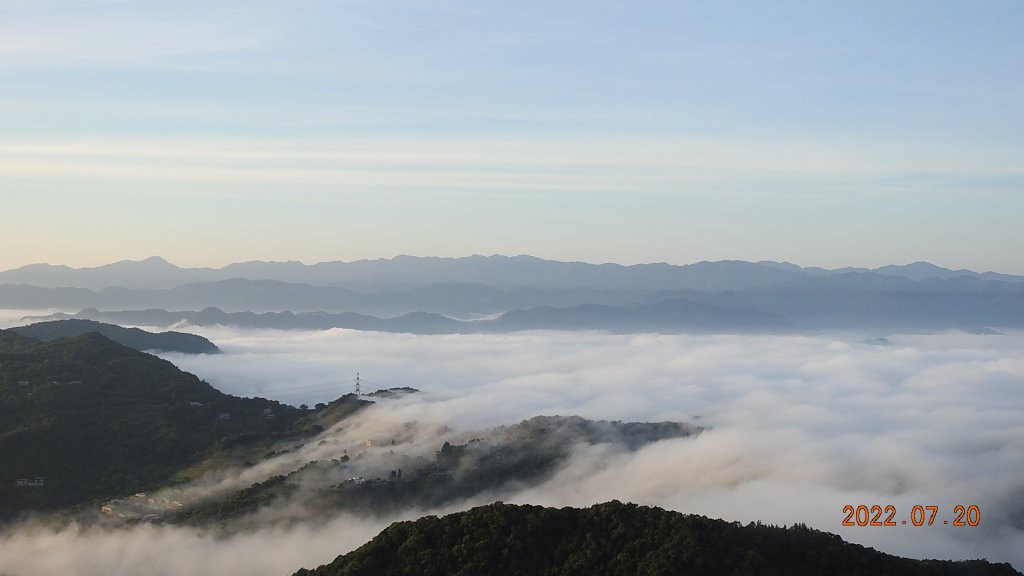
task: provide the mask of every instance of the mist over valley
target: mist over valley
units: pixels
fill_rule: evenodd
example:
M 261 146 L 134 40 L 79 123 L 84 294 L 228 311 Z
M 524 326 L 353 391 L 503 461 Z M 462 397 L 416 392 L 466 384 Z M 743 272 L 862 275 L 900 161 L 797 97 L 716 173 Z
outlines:
M 1019 387 L 1024 378 L 1024 333 L 948 331 L 875 337 L 859 332 L 800 334 L 616 334 L 603 331 L 529 331 L 506 334 L 423 335 L 340 329 L 271 330 L 180 324 L 175 327 L 215 342 L 222 354 L 157 353 L 225 393 L 307 408 L 310 415 L 299 434 L 207 452 L 214 457 L 179 472 L 176 480 L 137 499 L 132 491 L 112 494 L 69 515 L 7 525 L 0 540 L 0 573 L 57 574 L 71 566 L 80 574 L 131 574 L 148 565 L 148 574 L 184 574 L 215 566 L 223 573 L 283 574 L 321 564 L 362 544 L 393 521 L 463 510 L 494 501 L 561 507 L 619 500 L 744 523 L 803 524 L 888 553 L 915 558 L 986 559 L 1021 566 L 1024 535 L 1020 527 L 1022 427 Z M 983 519 L 979 526 L 842 526 L 844 505 L 891 505 L 907 520 L 914 506 L 939 505 L 941 520 L 951 520 L 954 505 L 977 506 Z M 20 322 L 26 311 L 6 315 L 7 326 Z M 353 396 L 357 372 L 364 396 Z M 159 521 L 143 520 L 159 511 Z
M 71 566 L 81 574 L 132 574 L 154 563 L 162 575 L 193 573 L 202 566 L 223 566 L 222 573 L 283 574 L 322 564 L 361 545 L 394 521 L 459 511 L 494 502 L 580 508 L 615 500 L 744 523 L 804 525 L 901 557 L 1024 563 L 1021 515 L 1024 409 L 1017 400 L 1024 377 L 1024 278 L 916 265 L 865 270 L 808 269 L 776 263 L 709 262 L 690 266 L 597 266 L 526 258 L 478 257 L 462 259 L 400 259 L 332 265 L 254 263 L 213 270 L 182 270 L 158 258 L 84 270 L 33 266 L 0 274 L 42 285 L 0 285 L 7 346 L 0 442 L 18 463 L 3 477 L 8 521 L 0 538 L 0 573 L 57 574 Z M 955 506 L 975 507 L 978 526 L 844 526 L 844 507 L 891 507 L 900 522 L 924 505 L 939 506 L 941 523 L 954 520 Z M 77 460 L 46 462 L 69 442 L 59 431 L 71 421 L 91 430 Z M 138 304 L 188 303 L 197 311 L 76 308 L 93 298 Z M 101 462 L 126 433 L 140 441 L 120 447 L 114 463 Z M 139 402 L 149 403 L 148 425 L 131 418 Z M 171 362 L 158 367 L 148 354 L 120 348 L 106 337 Z M 288 272 L 311 285 L 272 279 Z M 56 420 L 41 419 L 29 406 L 55 413 Z M 131 277 L 130 287 L 98 286 Z M 252 277 L 217 280 L 216 275 L 244 273 Z M 48 451 L 19 457 L 32 444 Z M 61 550 L 40 559 L 40 546 Z M 49 309 L 17 309 L 34 301 Z M 284 556 L 272 541 L 289 542 Z M 90 424 L 106 412 L 106 427 Z M 204 278 L 211 284 L 173 284 Z M 174 562 L 187 548 L 190 562 Z

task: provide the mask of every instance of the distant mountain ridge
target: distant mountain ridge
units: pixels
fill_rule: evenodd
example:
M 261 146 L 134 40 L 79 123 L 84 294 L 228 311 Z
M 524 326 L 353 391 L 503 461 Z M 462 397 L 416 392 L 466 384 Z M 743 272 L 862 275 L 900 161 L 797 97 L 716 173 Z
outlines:
M 1009 282 L 1024 282 L 1024 276 L 998 273 L 989 271 L 980 273 L 966 269 L 955 270 L 944 268 L 928 262 L 919 261 L 904 265 L 887 265 L 872 269 L 868 268 L 848 267 L 833 269 L 826 269 L 818 267 L 802 267 L 786 262 L 761 261 L 757 264 L 769 265 L 783 270 L 814 275 L 830 275 L 851 273 L 873 273 L 888 276 L 897 276 L 915 280 L 940 279 L 947 279 L 959 277 L 970 277 L 986 280 Z
M 435 313 L 412 312 L 395 317 L 385 318 L 356 313 L 226 312 L 217 308 L 207 308 L 197 312 L 156 310 L 120 311 L 104 312 L 90 308 L 73 315 L 58 313 L 42 318 L 60 321 L 91 321 L 154 326 L 169 326 L 182 323 L 198 326 L 219 325 L 261 329 L 312 330 L 339 328 L 368 331 L 428 334 L 502 333 L 529 330 L 596 330 L 617 333 L 661 332 L 666 333 L 701 332 L 769 332 L 792 331 L 795 327 L 783 317 L 754 310 L 726 308 L 711 304 L 669 299 L 664 301 L 630 306 L 581 305 L 565 308 L 543 307 L 510 311 L 493 318 L 481 320 L 459 320 Z
M 155 256 L 139 261 L 126 260 L 98 267 L 77 269 L 61 265 L 33 264 L 0 272 L 0 284 L 25 284 L 45 288 L 75 287 L 96 290 L 114 286 L 126 288 L 173 288 L 184 284 L 213 282 L 241 278 L 252 280 L 274 280 L 318 286 L 346 286 L 352 289 L 369 287 L 399 289 L 447 282 L 476 283 L 505 288 L 538 287 L 550 289 L 601 286 L 610 289 L 656 290 L 667 284 L 701 290 L 739 289 L 784 281 L 795 276 L 814 276 L 864 272 L 921 280 L 929 278 L 947 279 L 963 276 L 1007 282 L 1024 282 L 1024 276 L 943 268 L 926 262 L 885 266 L 875 269 L 853 268 L 827 269 L 812 267 L 806 268 L 783 262 L 706 261 L 687 265 L 657 263 L 630 265 L 551 261 L 529 256 L 474 255 L 456 258 L 399 256 L 389 259 L 323 262 L 307 265 L 297 261 L 277 262 L 252 261 L 232 264 L 219 268 L 181 268 Z
M 117 263 L 93 269 L 31 266 L 0 273 L 0 308 L 31 310 L 47 309 L 144 311 L 149 310 L 224 311 L 236 325 L 244 313 L 277 314 L 272 323 L 297 323 L 286 314 L 302 315 L 300 324 L 319 323 L 329 327 L 423 333 L 492 332 L 532 329 L 595 329 L 616 332 L 730 332 L 802 329 L 988 330 L 1024 328 L 1024 277 L 946 269 L 922 262 L 873 270 L 804 268 L 785 262 L 702 262 L 686 266 L 594 264 L 549 261 L 527 256 L 474 256 L 462 258 L 399 257 L 388 260 L 320 263 L 308 266 L 298 262 L 237 264 L 218 269 L 180 269 L 161 259 Z M 64 277 L 66 288 L 3 283 L 31 277 L 50 285 Z M 126 286 L 88 287 L 116 279 L 126 281 Z M 190 281 L 170 287 L 130 287 L 142 285 L 169 285 L 171 278 Z
M 179 352 L 189 354 L 215 354 L 221 352 L 216 345 L 202 336 L 178 332 L 151 333 L 137 328 L 125 328 L 120 326 L 87 319 L 67 319 L 35 323 L 10 329 L 15 333 L 41 341 L 47 341 L 78 336 L 92 332 L 98 333 L 122 345 L 141 351 Z

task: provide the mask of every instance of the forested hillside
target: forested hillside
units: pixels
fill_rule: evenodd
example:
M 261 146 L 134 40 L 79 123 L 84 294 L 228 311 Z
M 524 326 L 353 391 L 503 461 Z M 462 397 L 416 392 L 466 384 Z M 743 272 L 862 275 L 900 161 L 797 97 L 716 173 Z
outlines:
M 395 523 L 365 545 L 317 569 L 298 571 L 295 576 L 453 576 L 593 575 L 650 576 L 660 575 L 749 576 L 902 575 L 927 576 L 1006 576 L 1019 575 L 1009 564 L 991 564 L 985 561 L 954 562 L 906 560 L 841 540 L 838 536 L 800 526 L 784 528 L 754 524 L 746 525 L 612 501 L 585 509 L 520 506 L 497 503 L 442 517 L 428 516 L 415 521 Z
M 44 511 L 81 503 L 92 499 L 134 492 L 169 481 L 174 474 L 216 447 L 236 441 L 286 434 L 306 412 L 271 400 L 239 398 L 227 395 L 164 360 L 118 344 L 97 333 L 39 343 L 10 331 L 0 331 L 0 520 L 27 510 Z

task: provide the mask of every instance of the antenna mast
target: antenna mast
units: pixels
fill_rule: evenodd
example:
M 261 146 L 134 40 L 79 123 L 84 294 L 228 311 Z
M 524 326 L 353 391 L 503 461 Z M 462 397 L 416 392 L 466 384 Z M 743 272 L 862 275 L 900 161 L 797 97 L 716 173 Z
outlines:
M 355 395 L 358 395 L 357 396 L 361 395 L 361 383 L 360 376 L 359 372 L 357 372 L 355 382 Z

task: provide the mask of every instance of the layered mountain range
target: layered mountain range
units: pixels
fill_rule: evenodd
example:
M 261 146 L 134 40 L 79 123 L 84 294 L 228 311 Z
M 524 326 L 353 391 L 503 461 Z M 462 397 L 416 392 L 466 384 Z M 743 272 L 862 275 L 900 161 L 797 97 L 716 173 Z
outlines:
M 246 262 L 218 268 L 179 268 L 157 257 L 80 269 L 40 264 L 0 272 L 0 307 L 15 309 L 60 309 L 72 312 L 95 308 L 77 317 L 118 322 L 104 312 L 173 311 L 159 326 L 178 322 L 211 323 L 203 318 L 220 313 L 218 322 L 289 328 L 335 327 L 425 333 L 442 333 L 544 329 L 594 329 L 618 332 L 770 332 L 819 329 L 920 330 L 960 329 L 974 331 L 1024 328 L 1024 276 L 946 269 L 924 262 L 873 269 L 847 268 L 836 269 L 806 268 L 783 262 L 704 262 L 683 266 L 663 264 L 623 265 L 549 261 L 528 256 L 444 258 L 400 256 L 392 259 L 304 264 L 297 262 Z M 294 313 L 291 319 L 267 316 L 255 321 L 230 314 Z M 135 316 L 120 321 L 143 323 Z

